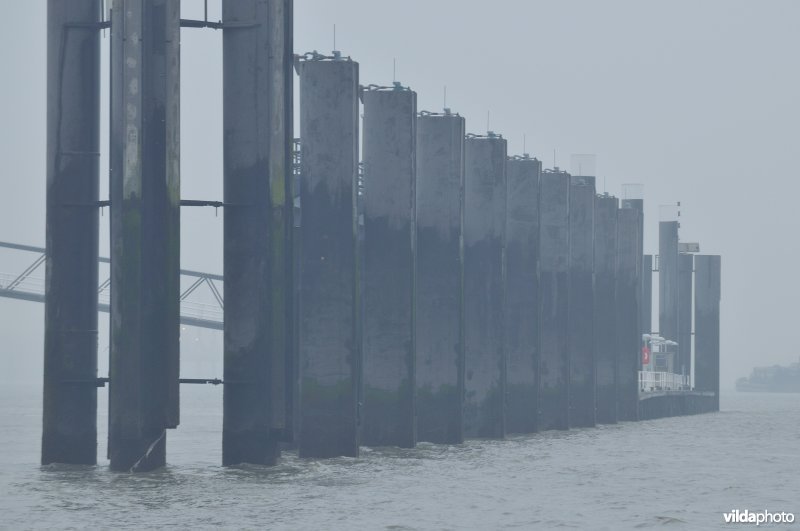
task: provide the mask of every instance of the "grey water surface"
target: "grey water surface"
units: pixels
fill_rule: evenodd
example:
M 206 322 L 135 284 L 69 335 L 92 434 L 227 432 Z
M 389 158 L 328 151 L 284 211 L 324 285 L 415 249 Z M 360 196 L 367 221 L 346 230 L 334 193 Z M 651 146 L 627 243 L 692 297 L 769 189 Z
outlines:
M 708 529 L 750 526 L 724 523 L 722 514 L 733 509 L 791 511 L 800 517 L 800 395 L 723 393 L 721 413 L 512 437 L 502 441 L 472 440 L 461 446 L 420 445 L 414 450 L 364 448 L 359 459 L 302 460 L 289 451 L 275 468 L 223 468 L 219 465 L 221 441 L 221 388 L 183 386 L 181 427 L 168 433 L 168 468 L 148 474 L 111 473 L 104 458 L 96 467 L 39 466 L 41 403 L 39 389 L 10 385 L 0 391 L 0 528 L 160 528 L 333 529 L 639 529 L 643 528 Z M 105 455 L 106 390 L 100 389 L 99 458 Z

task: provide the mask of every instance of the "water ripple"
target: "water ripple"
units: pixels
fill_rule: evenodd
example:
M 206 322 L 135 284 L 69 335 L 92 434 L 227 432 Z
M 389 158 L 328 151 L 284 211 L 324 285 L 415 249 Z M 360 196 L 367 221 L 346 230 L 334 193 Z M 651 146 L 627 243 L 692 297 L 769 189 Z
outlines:
M 113 474 L 104 466 L 38 466 L 39 401 L 31 397 L 25 413 L 12 415 L 9 407 L 0 411 L 0 512 L 4 516 L 0 527 L 81 529 L 86 527 L 155 528 L 385 529 L 389 530 L 503 528 L 538 529 L 724 529 L 722 513 L 736 509 L 800 512 L 800 463 L 795 454 L 800 434 L 800 404 L 792 395 L 723 395 L 725 410 L 718 414 L 602 426 L 592 429 L 513 436 L 504 441 L 474 440 L 454 447 L 421 443 L 417 449 L 364 448 L 361 457 L 324 460 L 300 459 L 295 452 L 285 452 L 276 467 L 245 466 L 229 468 L 219 467 L 220 435 L 208 423 L 222 424 L 218 402 L 199 395 L 187 398 L 181 429 L 168 435 L 169 466 L 159 471 L 141 474 Z

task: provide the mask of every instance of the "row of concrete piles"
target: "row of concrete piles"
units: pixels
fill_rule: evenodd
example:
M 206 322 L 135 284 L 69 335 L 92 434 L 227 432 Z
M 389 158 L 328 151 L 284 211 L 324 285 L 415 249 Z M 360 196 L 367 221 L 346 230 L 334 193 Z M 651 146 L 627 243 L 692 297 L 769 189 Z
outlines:
M 413 447 L 418 440 L 458 445 L 466 438 L 503 438 L 506 434 L 589 426 L 638 418 L 642 281 L 642 203 L 596 194 L 594 176 L 573 176 L 557 169 L 546 171 L 535 157 L 508 155 L 506 141 L 498 134 L 466 135 L 465 118 L 446 109 L 443 113 L 417 112 L 416 93 L 401 84 L 360 86 L 358 63 L 337 53 L 327 57 L 314 52 L 298 58 L 296 65 L 300 81 L 300 117 L 299 196 L 301 204 L 299 282 L 299 449 L 301 457 L 357 456 L 359 445 Z M 359 99 L 363 104 L 363 165 L 359 168 Z
M 223 464 L 274 464 L 284 443 L 297 446 L 302 457 L 356 456 L 360 445 L 413 447 L 417 441 L 458 444 L 466 437 L 491 437 L 636 419 L 643 289 L 642 204 L 595 193 L 594 178 L 545 169 L 528 155 L 510 157 L 500 135 L 466 135 L 465 118 L 453 113 L 418 112 L 415 93 L 405 86 L 361 86 L 356 62 L 340 56 L 292 56 L 292 0 L 225 0 L 221 23 L 211 25 L 224 31 L 224 272 L 225 282 Z M 179 28 L 210 26 L 206 21 L 181 21 L 178 0 L 113 0 L 111 21 L 104 21 L 100 0 L 48 1 L 48 105 L 47 266 L 43 463 L 94 463 L 96 459 L 97 314 L 98 196 L 100 29 L 111 28 L 111 320 L 109 457 L 114 470 L 148 470 L 166 463 L 166 430 L 179 424 L 179 229 L 181 204 L 179 178 Z M 300 76 L 299 189 L 292 190 L 292 66 Z M 299 219 L 294 219 L 295 195 L 299 198 Z

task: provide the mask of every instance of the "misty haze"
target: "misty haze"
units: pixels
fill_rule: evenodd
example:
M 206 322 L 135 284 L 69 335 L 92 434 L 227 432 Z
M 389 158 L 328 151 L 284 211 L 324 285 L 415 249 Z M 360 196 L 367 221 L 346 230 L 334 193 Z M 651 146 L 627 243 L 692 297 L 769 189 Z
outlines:
M 351 0 L 3 0 L 0 152 L 0 365 L 0 528 L 449 529 L 625 529 L 659 527 L 694 530 L 749 526 L 792 529 L 800 506 L 800 350 L 796 349 L 798 148 L 800 141 L 799 4 L 790 0 L 671 1 L 445 0 L 396 2 Z

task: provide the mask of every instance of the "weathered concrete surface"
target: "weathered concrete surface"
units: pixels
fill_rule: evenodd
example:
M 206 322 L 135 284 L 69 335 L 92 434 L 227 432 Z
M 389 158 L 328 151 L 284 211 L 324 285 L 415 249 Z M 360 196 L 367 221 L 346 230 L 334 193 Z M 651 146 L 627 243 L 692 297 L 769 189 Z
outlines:
M 659 334 L 668 340 L 678 341 L 678 287 L 679 283 L 678 278 L 679 273 L 678 264 L 678 221 L 660 221 L 659 227 Z
M 363 91 L 364 117 L 363 153 L 364 161 L 365 210 L 364 318 L 363 322 L 364 382 L 362 438 L 364 445 L 411 447 L 415 446 L 415 335 L 414 308 L 415 286 L 415 203 L 416 92 L 396 87 L 389 89 L 373 89 Z
M 539 236 L 539 181 L 541 173 L 541 161 L 524 156 L 508 158 L 507 167 L 506 281 L 506 305 L 505 309 L 506 327 L 507 383 L 506 406 L 506 428 L 508 433 L 531 433 L 537 430 L 539 343 L 539 293 L 538 270 Z
M 539 265 L 540 277 L 540 365 L 538 423 L 539 430 L 569 429 L 569 395 L 568 306 L 569 246 L 569 208 L 570 174 L 556 170 L 552 171 L 546 170 L 542 173 L 540 184 L 540 207 L 539 211 L 540 227 Z
M 652 332 L 652 299 L 653 287 L 652 283 L 653 273 L 653 255 L 643 255 L 642 274 L 642 285 L 641 314 L 642 334 L 647 334 Z
M 630 208 L 619 208 L 617 215 L 617 277 L 616 304 L 618 358 L 617 386 L 618 398 L 617 403 L 618 421 L 638 420 L 638 372 L 641 366 L 640 344 L 641 340 L 639 320 L 640 314 L 640 307 L 638 298 L 640 282 L 637 274 L 641 260 L 638 243 L 640 223 L 640 211 Z
M 597 401 L 597 423 L 617 423 L 617 367 L 619 351 L 617 344 L 616 301 L 617 218 L 618 203 L 617 198 L 605 195 L 597 197 L 595 201 L 594 228 L 595 239 L 594 254 L 595 287 L 594 308 L 594 331 Z
M 468 136 L 465 142 L 465 179 L 464 272 L 466 373 L 465 378 L 464 426 L 466 437 L 502 438 L 505 434 L 504 401 L 505 397 L 504 310 L 504 247 L 506 216 L 506 170 L 507 144 L 505 139 L 493 135 L 486 137 Z
M 437 115 L 423 114 L 417 118 L 416 254 L 417 268 L 416 331 L 417 439 L 446 445 L 463 443 L 464 349 L 463 251 L 462 244 L 464 205 L 464 148 L 465 118 L 452 114 Z
M 112 8 L 111 91 L 111 342 L 109 412 L 109 456 L 113 470 L 148 470 L 165 464 L 166 429 L 178 426 L 180 217 L 179 138 L 179 29 L 180 8 L 178 0 L 115 0 Z
M 720 311 L 721 289 L 721 257 L 717 255 L 695 255 L 695 311 L 694 315 L 695 331 L 695 374 L 694 381 L 696 390 L 714 392 L 713 410 L 719 411 L 720 361 Z
M 302 210 L 299 277 L 300 289 L 299 347 L 300 367 L 300 413 L 299 452 L 301 457 L 358 456 L 358 389 L 361 358 L 361 347 L 357 324 L 359 318 L 356 201 L 359 153 L 358 92 L 359 65 L 354 61 L 317 59 L 299 62 L 301 159 L 300 198 Z
M 596 424 L 594 314 L 594 226 L 595 178 L 588 176 L 571 176 L 569 199 L 569 250 L 568 325 L 568 352 L 570 372 L 569 394 L 570 400 L 570 427 L 590 427 Z
M 639 214 L 638 227 L 637 250 L 638 256 L 636 274 L 639 281 L 637 289 L 637 298 L 640 308 L 640 314 L 636 317 L 639 324 L 639 329 L 644 333 L 644 326 L 643 315 L 644 317 L 643 302 L 645 298 L 644 251 L 644 201 L 640 198 L 627 198 L 621 200 L 621 207 L 636 210 Z
M 100 98 L 100 30 L 96 25 L 102 20 L 101 0 L 80 0 L 72 2 L 49 0 L 47 6 L 47 195 L 43 425 L 41 463 L 95 464 L 97 447 L 97 379 L 98 269 L 98 217 Z
M 681 253 L 678 260 L 678 340 L 678 361 L 676 365 L 676 372 L 683 374 L 690 375 L 692 371 L 691 355 L 692 335 L 692 316 L 693 302 L 692 298 L 694 261 L 692 255 Z
M 291 129 L 292 79 L 291 0 L 241 0 L 223 3 L 223 85 L 224 137 L 224 267 L 225 285 L 223 465 L 232 465 L 240 463 L 273 464 L 279 453 L 278 444 L 290 430 L 287 409 L 291 394 L 292 332 L 292 220 Z
M 283 168 L 284 198 L 275 198 L 273 204 L 282 208 L 282 222 L 274 224 L 274 238 L 283 240 L 283 249 L 273 253 L 273 285 L 279 286 L 280 299 L 275 299 L 276 303 L 284 308 L 279 313 L 273 311 L 275 327 L 281 327 L 284 333 L 275 335 L 275 348 L 284 350 L 284 355 L 276 358 L 275 370 L 272 376 L 276 397 L 273 401 L 273 427 L 279 429 L 282 441 L 296 446 L 298 430 L 299 389 L 298 316 L 296 307 L 298 303 L 297 282 L 297 245 L 295 241 L 296 227 L 294 221 L 294 199 L 298 194 L 293 167 L 294 127 L 294 74 L 292 66 L 294 62 L 294 0 L 272 0 L 271 9 L 270 33 L 274 52 L 271 64 L 272 72 L 281 88 L 273 93 L 273 108 L 276 112 L 273 133 L 275 141 L 272 145 L 273 159 L 283 158 Z M 281 376 L 280 364 L 284 364 Z

